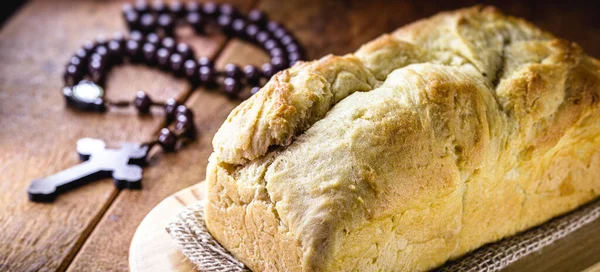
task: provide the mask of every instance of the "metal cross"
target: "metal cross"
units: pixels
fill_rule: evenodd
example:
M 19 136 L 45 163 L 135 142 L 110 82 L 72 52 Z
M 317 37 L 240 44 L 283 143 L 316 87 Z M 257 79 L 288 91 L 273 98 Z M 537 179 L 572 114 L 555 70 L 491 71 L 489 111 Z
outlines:
M 112 176 L 115 184 L 119 188 L 124 188 L 137 189 L 141 188 L 142 170 L 141 166 L 146 162 L 146 157 L 148 150 L 148 146 L 134 143 L 122 143 L 120 149 L 107 149 L 104 141 L 97 139 L 87 138 L 83 138 L 77 141 L 77 151 L 81 160 L 84 162 L 45 178 L 33 180 L 28 189 L 29 200 L 37 202 L 49 202 L 54 200 L 59 193 L 91 181 Z

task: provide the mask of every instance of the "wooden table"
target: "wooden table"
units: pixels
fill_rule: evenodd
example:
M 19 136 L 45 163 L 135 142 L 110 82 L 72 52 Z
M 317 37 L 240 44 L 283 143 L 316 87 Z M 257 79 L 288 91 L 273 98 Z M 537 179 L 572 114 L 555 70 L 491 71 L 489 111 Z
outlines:
M 132 110 L 100 114 L 75 112 L 65 108 L 61 93 L 63 68 L 70 55 L 84 42 L 97 36 L 126 30 L 120 16 L 121 1 L 73 1 L 39 0 L 26 3 L 5 24 L 0 33 L 0 189 L 0 271 L 38 271 L 59 270 L 82 271 L 126 271 L 128 267 L 127 255 L 132 234 L 144 216 L 165 197 L 204 178 L 207 159 L 211 151 L 211 138 L 236 102 L 231 101 L 216 93 L 202 89 L 194 90 L 185 82 L 149 68 L 129 65 L 115 68 L 109 75 L 107 94 L 110 99 L 131 99 L 139 88 L 145 90 L 158 100 L 174 97 L 180 98 L 197 112 L 195 122 L 201 132 L 199 139 L 173 155 L 155 151 L 150 157 L 150 166 L 144 170 L 143 190 L 135 191 L 115 189 L 110 179 L 94 182 L 61 195 L 51 204 L 30 203 L 27 198 L 26 189 L 32 179 L 45 176 L 79 163 L 74 148 L 77 139 L 83 137 L 102 138 L 113 146 L 122 141 L 138 141 L 152 138 L 162 126 L 159 111 L 151 117 L 139 116 Z M 354 51 L 362 44 L 385 32 L 442 10 L 472 5 L 475 1 L 327 1 L 235 0 L 234 4 L 245 11 L 257 7 L 266 11 L 273 19 L 281 21 L 295 33 L 306 47 L 309 58 L 317 58 L 330 53 L 342 54 Z M 578 42 L 591 56 L 600 57 L 600 20 L 594 7 L 567 1 L 561 4 L 528 3 L 509 3 L 497 1 L 496 5 L 508 13 L 523 17 L 560 36 Z M 180 35 L 181 39 L 192 44 L 198 55 L 215 57 L 220 68 L 230 62 L 241 64 L 259 64 L 268 59 L 261 51 L 238 40 L 228 40 L 223 36 L 195 37 L 188 32 Z

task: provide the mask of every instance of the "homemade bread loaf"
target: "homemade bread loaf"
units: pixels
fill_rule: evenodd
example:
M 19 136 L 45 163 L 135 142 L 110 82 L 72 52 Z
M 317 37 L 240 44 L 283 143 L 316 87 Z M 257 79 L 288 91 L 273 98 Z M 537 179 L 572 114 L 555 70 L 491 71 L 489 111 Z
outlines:
M 213 139 L 214 150 L 207 169 L 208 197 L 205 210 L 207 225 L 212 235 L 235 256 L 255 271 L 405 271 L 428 270 L 481 246 L 542 223 L 596 198 L 600 193 L 600 62 L 584 54 L 576 44 L 558 39 L 522 20 L 503 15 L 492 7 L 475 7 L 441 14 L 409 25 L 366 44 L 355 53 L 344 56 L 328 56 L 316 61 L 301 63 L 277 74 L 254 96 L 234 109 Z

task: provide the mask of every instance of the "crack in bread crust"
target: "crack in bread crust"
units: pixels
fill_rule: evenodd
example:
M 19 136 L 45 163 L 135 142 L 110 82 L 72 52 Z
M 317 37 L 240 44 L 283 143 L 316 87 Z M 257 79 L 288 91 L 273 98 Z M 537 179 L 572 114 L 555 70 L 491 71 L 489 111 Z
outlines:
M 354 55 L 334 56 L 299 64 L 274 76 L 262 90 L 234 110 L 213 139 L 214 151 L 207 170 L 208 189 L 207 226 L 215 238 L 252 269 L 259 271 L 428 270 L 478 247 L 531 227 L 598 197 L 600 187 L 600 62 L 585 55 L 577 45 L 554 37 L 522 20 L 503 15 L 493 8 L 479 6 L 451 12 L 445 12 L 382 36 L 363 46 Z
M 286 146 L 290 144 L 294 136 L 298 135 L 324 116 L 333 105 L 352 93 L 359 91 L 370 91 L 377 82 L 369 70 L 364 67 L 357 57 L 349 55 L 344 57 L 328 56 L 315 62 L 301 63 L 287 70 L 277 73 L 257 94 L 241 104 L 232 112 L 216 134 L 213 141 L 215 152 L 221 161 L 232 164 L 243 164 L 266 154 L 270 146 Z

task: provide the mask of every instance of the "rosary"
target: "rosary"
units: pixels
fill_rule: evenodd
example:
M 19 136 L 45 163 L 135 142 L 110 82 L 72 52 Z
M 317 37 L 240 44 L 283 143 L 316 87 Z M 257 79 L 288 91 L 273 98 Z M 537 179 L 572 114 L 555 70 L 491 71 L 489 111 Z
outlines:
M 135 107 L 140 114 L 149 114 L 151 106 L 164 109 L 167 126 L 161 129 L 157 139 L 146 143 L 123 143 L 119 149 L 107 149 L 103 140 L 85 138 L 78 140 L 77 151 L 82 163 L 48 177 L 34 180 L 28 188 L 29 200 L 39 202 L 51 202 L 61 192 L 99 178 L 112 177 L 117 188 L 141 189 L 142 167 L 146 162 L 146 156 L 151 148 L 158 145 L 166 152 L 173 152 L 185 140 L 194 140 L 196 133 L 192 110 L 173 98 L 163 102 L 154 101 L 144 91 L 138 91 L 133 101 L 110 101 L 104 97 L 104 85 L 107 72 L 111 66 L 126 62 L 147 64 L 188 80 L 193 87 L 219 88 L 224 94 L 233 99 L 243 99 L 240 94 L 246 85 L 254 95 L 271 76 L 303 59 L 302 49 L 293 35 L 279 23 L 268 20 L 266 14 L 258 10 L 251 10 L 246 17 L 230 4 L 217 4 L 209 2 L 203 4 L 172 2 L 168 5 L 158 0 L 149 5 L 145 0 L 123 6 L 123 15 L 129 30 L 129 36 L 117 34 L 111 39 L 100 37 L 93 42 L 88 42 L 76 51 L 68 63 L 64 75 L 65 86 L 62 91 L 68 106 L 79 110 L 104 112 L 112 108 Z M 256 45 L 260 45 L 272 58 L 260 67 L 246 65 L 243 69 L 234 64 L 227 64 L 222 71 L 215 69 L 213 62 L 209 57 L 196 58 L 193 50 L 188 44 L 177 42 L 174 37 L 176 26 L 190 25 L 197 34 L 204 35 L 217 28 L 229 37 L 237 37 Z

